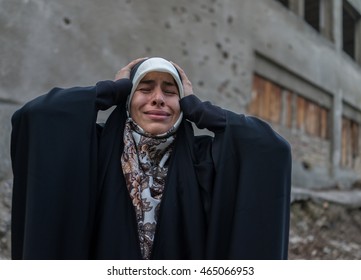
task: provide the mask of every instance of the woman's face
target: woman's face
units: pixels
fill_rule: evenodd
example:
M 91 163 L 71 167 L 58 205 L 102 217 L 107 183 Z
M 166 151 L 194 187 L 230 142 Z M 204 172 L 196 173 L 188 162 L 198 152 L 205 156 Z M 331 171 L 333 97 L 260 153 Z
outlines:
M 132 119 L 144 130 L 149 133 L 155 135 L 161 134 L 166 132 L 173 126 L 180 116 L 179 93 L 178 88 L 171 74 L 163 72 L 150 72 L 144 76 L 138 85 L 131 100 L 130 109 Z

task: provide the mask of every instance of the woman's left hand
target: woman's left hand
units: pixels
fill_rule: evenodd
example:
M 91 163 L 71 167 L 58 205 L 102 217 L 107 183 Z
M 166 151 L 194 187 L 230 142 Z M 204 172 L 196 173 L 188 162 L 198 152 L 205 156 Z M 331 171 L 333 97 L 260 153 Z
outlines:
M 192 85 L 190 81 L 186 75 L 184 71 L 180 66 L 175 63 L 171 61 L 172 64 L 176 67 L 179 72 L 182 82 L 184 90 L 184 96 L 187 96 L 193 94 L 193 89 Z

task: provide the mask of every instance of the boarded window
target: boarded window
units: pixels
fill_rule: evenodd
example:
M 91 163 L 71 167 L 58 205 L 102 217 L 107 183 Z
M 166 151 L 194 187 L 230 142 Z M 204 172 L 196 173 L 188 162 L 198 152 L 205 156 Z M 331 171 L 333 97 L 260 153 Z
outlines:
M 293 93 L 287 90 L 285 90 L 286 100 L 286 125 L 288 128 L 292 128 L 292 124 L 293 116 L 292 111 L 293 113 L 292 106 L 293 108 L 292 102 L 293 104 Z
M 306 109 L 305 111 L 306 104 L 305 106 L 306 101 L 305 99 L 299 96 L 297 98 L 297 129 L 302 130 L 304 130 L 305 126 L 305 118 L 306 120 L 305 114 Z
M 342 137 L 341 160 L 341 165 L 345 167 L 354 168 L 356 159 L 360 156 L 360 142 L 359 144 L 360 136 L 360 124 L 346 117 L 343 117 L 342 122 Z
M 325 139 L 329 138 L 328 124 L 329 110 L 312 101 L 294 93 L 289 90 L 284 88 L 277 84 L 258 75 L 254 75 L 252 95 L 251 101 L 248 107 L 248 112 L 265 120 L 291 128 L 295 125 L 297 129 L 302 131 L 312 136 L 319 137 Z
M 260 117 L 263 119 L 276 123 L 280 123 L 281 118 L 282 102 L 282 88 L 272 82 L 265 79 L 255 74 L 254 78 L 252 94 L 252 100 L 248 108 L 249 113 Z
M 316 136 L 324 139 L 328 139 L 328 109 L 325 108 L 319 105 L 314 102 L 304 98 L 305 97 L 297 96 L 297 128 L 303 131 L 312 136 Z
M 324 139 L 327 139 L 328 137 L 328 110 L 324 108 L 321 107 L 320 110 L 320 137 Z

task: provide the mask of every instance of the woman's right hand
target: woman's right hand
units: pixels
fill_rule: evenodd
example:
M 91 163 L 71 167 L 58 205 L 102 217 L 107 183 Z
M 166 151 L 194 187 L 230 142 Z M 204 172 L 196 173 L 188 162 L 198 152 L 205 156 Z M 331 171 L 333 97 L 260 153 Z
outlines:
M 171 62 L 177 69 L 180 75 L 182 81 L 184 92 L 184 96 L 186 96 L 194 94 L 193 91 L 192 83 L 190 81 L 182 68 L 177 64 L 173 62 Z
M 142 58 L 139 58 L 132 61 L 117 72 L 117 73 L 114 80 L 116 81 L 120 79 L 126 78 L 129 79 L 130 77 L 130 73 L 132 68 L 139 62 L 148 58 L 146 57 Z

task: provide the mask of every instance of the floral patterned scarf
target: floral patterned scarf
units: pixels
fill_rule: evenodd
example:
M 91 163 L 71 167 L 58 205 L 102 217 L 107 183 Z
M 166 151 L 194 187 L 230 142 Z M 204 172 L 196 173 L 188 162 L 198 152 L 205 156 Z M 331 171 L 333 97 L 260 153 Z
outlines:
M 157 138 L 146 136 L 137 129 L 137 126 L 130 117 L 125 124 L 124 137 L 124 151 L 121 158 L 122 167 L 129 193 L 136 213 L 141 252 L 144 259 L 150 259 L 160 205 L 163 194 L 168 167 L 168 160 L 172 151 L 175 138 L 175 134 L 167 135 L 167 137 Z

